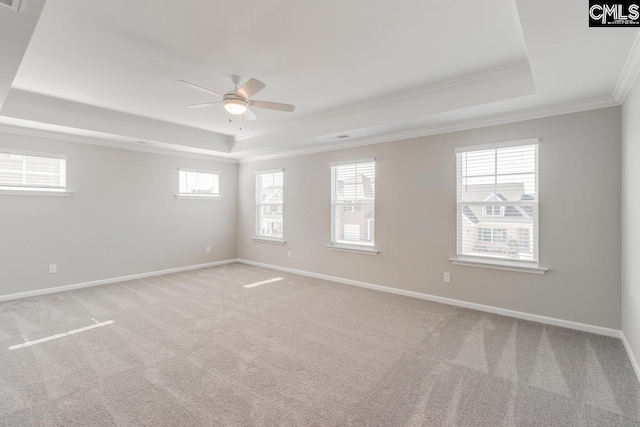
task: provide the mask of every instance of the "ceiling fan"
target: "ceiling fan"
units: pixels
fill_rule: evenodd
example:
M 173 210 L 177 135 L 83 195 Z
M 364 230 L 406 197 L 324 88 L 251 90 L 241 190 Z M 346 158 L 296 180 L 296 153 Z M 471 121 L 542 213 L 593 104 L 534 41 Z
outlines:
M 256 79 L 252 78 L 238 88 L 238 78 L 234 77 L 235 88 L 225 94 L 221 94 L 217 92 L 187 81 L 178 78 L 176 81 L 196 89 L 222 98 L 221 101 L 210 102 L 198 104 L 187 105 L 186 108 L 201 108 L 215 105 L 222 104 L 226 111 L 233 115 L 240 116 L 246 120 L 255 120 L 257 117 L 249 107 L 268 109 L 288 112 L 292 112 L 296 109 L 294 105 L 249 99 L 267 86 L 264 83 Z

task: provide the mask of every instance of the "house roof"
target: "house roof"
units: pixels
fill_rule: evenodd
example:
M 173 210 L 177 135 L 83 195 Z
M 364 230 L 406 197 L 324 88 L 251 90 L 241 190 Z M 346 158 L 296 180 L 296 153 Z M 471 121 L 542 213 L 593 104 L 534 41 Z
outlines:
M 483 184 L 466 186 L 462 196 L 464 200 L 489 202 L 494 201 L 498 202 L 519 201 L 531 201 L 535 200 L 535 196 L 524 193 L 526 187 L 521 183 L 510 183 L 508 184 L 501 184 L 498 186 L 503 192 L 493 192 L 497 186 Z M 483 206 L 475 205 L 463 206 L 463 215 L 474 224 L 482 223 L 508 222 L 519 221 L 532 218 L 534 214 L 534 208 L 530 206 L 504 205 L 504 213 L 500 216 L 484 216 Z

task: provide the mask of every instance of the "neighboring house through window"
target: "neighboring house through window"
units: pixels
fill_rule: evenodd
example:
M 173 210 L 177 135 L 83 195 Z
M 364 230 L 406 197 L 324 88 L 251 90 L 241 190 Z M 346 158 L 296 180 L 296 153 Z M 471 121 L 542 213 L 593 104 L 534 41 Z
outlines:
M 261 171 L 256 172 L 256 237 L 279 240 L 283 239 L 284 224 L 283 223 L 283 208 L 284 172 L 280 168 L 279 170 Z
M 508 230 L 505 228 L 478 228 L 478 242 L 487 243 L 505 243 L 507 240 Z
M 375 234 L 375 162 L 373 159 L 331 164 L 331 246 L 350 246 L 373 247 Z
M 458 236 L 457 249 L 458 257 L 479 257 L 510 260 L 538 264 L 538 217 L 537 158 L 538 146 L 535 142 L 522 145 L 517 143 L 462 148 L 457 150 L 457 174 Z
M 520 251 L 527 253 L 532 253 L 531 242 L 531 229 L 524 227 L 518 229 L 518 242 Z

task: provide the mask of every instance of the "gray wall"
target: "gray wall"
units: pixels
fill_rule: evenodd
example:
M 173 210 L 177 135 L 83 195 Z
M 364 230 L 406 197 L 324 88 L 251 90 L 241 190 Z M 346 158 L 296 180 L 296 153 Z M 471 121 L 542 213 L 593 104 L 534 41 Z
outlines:
M 622 152 L 623 156 L 622 175 L 622 329 L 629 343 L 636 358 L 640 356 L 640 225 L 638 221 L 640 215 L 640 79 L 637 79 L 632 90 L 628 95 L 622 107 Z
M 228 259 L 240 258 L 430 294 L 612 328 L 621 328 L 621 300 L 624 300 L 624 329 L 638 354 L 640 293 L 629 284 L 638 283 L 639 269 L 630 262 L 625 264 L 624 299 L 621 293 L 621 202 L 620 179 L 621 157 L 621 111 L 619 107 L 415 139 L 239 165 L 124 150 L 0 133 L 0 147 L 68 154 L 68 186 L 75 194 L 71 197 L 28 197 L 0 196 L 0 296 L 9 294 Z M 551 269 L 545 276 L 451 265 L 448 258 L 455 255 L 455 147 L 527 138 L 540 137 L 540 264 Z M 325 246 L 329 241 L 329 162 L 369 157 L 377 158 L 376 247 L 382 252 L 377 256 L 328 251 Z M 254 170 L 285 168 L 285 237 L 288 244 L 281 246 L 254 242 Z M 639 128 L 640 90 L 638 84 L 624 105 L 625 155 L 625 186 L 624 219 L 640 215 L 639 193 L 628 183 L 639 182 L 640 173 L 628 163 L 640 157 Z M 220 170 L 223 199 L 219 201 L 175 200 L 178 167 Z M 624 259 L 631 260 L 640 253 L 639 239 L 624 238 Z M 640 228 L 625 220 L 625 236 L 637 235 Z M 51 263 L 58 263 L 58 273 L 50 276 L 46 270 Z M 444 284 L 442 272 L 452 273 L 452 283 Z M 204 247 L 212 246 L 212 254 L 205 254 Z
M 621 122 L 620 107 L 611 108 L 415 139 L 245 164 L 239 166 L 239 213 L 238 252 L 239 258 L 525 312 L 617 329 L 621 326 L 620 210 Z M 456 254 L 456 194 L 455 147 L 520 139 L 540 137 L 539 165 L 540 203 L 540 264 L 551 269 L 545 276 L 451 265 L 449 258 Z M 330 161 L 375 157 L 377 162 L 376 195 L 376 247 L 382 252 L 377 256 L 331 251 L 326 248 L 330 235 Z M 288 244 L 281 246 L 251 241 L 254 231 L 254 170 L 285 168 L 285 238 Z M 443 284 L 443 272 L 451 272 L 451 284 Z
M 233 164 L 125 150 L 4 133 L 0 133 L 0 148 L 68 154 L 68 188 L 76 194 L 69 197 L 0 196 L 0 295 L 4 295 L 197 264 L 237 258 L 237 165 Z M 176 200 L 178 167 L 186 167 L 220 171 L 222 200 Z M 48 264 L 58 264 L 58 274 L 48 274 Z M 212 253 L 205 253 L 205 246 L 211 246 Z

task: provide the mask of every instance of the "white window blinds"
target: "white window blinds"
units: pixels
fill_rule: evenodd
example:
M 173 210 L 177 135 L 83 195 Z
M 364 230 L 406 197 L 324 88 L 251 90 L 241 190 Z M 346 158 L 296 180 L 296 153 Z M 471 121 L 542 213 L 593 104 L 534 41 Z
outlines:
M 220 196 L 219 173 L 215 172 L 203 171 L 184 169 L 180 169 L 179 174 L 179 196 L 186 197 L 219 198 Z
M 331 165 L 331 245 L 344 245 L 373 246 L 375 233 L 375 162 L 372 158 L 351 163 Z
M 29 190 L 52 191 L 66 191 L 66 157 L 53 155 L 36 155 L 7 152 L 0 151 L 0 189 L 5 190 Z
M 283 217 L 283 200 L 284 172 L 281 170 L 266 171 L 256 172 L 256 237 L 263 237 L 275 239 L 282 239 L 284 230 Z
M 486 257 L 534 263 L 538 263 L 538 220 L 537 155 L 538 145 L 535 144 L 498 147 L 494 148 L 473 147 L 457 150 L 457 250 L 458 256 Z

